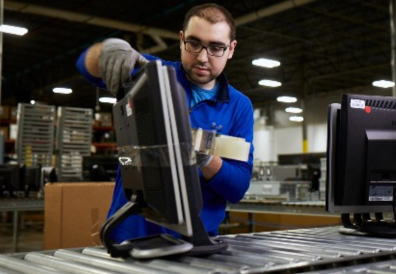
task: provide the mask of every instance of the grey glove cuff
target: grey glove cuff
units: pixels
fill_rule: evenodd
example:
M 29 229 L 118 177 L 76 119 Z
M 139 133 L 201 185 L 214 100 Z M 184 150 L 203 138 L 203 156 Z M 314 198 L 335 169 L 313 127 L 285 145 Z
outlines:
M 136 63 L 142 65 L 148 61 L 138 52 L 132 48 L 130 44 L 123 40 L 115 38 L 111 38 L 103 41 L 102 45 L 102 49 L 99 58 L 99 67 L 100 73 L 102 78 L 106 84 L 108 89 L 112 94 L 117 95 L 123 83 L 127 82 L 134 67 Z
M 196 155 L 197 163 L 198 167 L 201 169 L 206 167 L 210 164 L 213 159 L 213 155 L 199 154 Z

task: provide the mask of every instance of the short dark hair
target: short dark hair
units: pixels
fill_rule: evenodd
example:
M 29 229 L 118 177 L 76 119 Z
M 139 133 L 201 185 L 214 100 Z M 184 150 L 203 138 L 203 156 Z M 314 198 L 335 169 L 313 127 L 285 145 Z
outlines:
M 213 24 L 224 21 L 229 25 L 230 29 L 230 37 L 231 41 L 235 40 L 236 34 L 236 29 L 234 20 L 232 16 L 229 11 L 225 8 L 216 4 L 212 3 L 200 5 L 192 8 L 186 13 L 185 18 L 183 24 L 183 31 L 185 31 L 191 18 L 194 16 L 201 18 Z

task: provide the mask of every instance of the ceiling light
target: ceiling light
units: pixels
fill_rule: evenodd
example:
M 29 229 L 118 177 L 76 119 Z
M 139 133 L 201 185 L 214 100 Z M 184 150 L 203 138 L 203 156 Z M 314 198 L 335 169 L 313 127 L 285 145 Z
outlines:
M 291 113 L 301 113 L 302 111 L 302 109 L 297 107 L 289 107 L 285 109 L 286 112 Z
M 286 96 L 281 96 L 277 98 L 278 103 L 279 102 L 288 103 L 292 103 L 297 102 L 297 98 L 296 97 Z
M 22 36 L 26 34 L 29 31 L 25 28 L 13 26 L 7 25 L 2 24 L 4 25 L 0 25 L 0 32 Z
M 256 66 L 259 66 L 268 68 L 272 68 L 280 66 L 280 62 L 279 61 L 262 58 L 260 58 L 252 61 L 252 64 Z
M 292 116 L 288 118 L 290 119 L 288 120 L 295 122 L 301 122 L 305 119 L 301 116 Z
M 72 93 L 72 89 L 68 88 L 64 88 L 58 87 L 59 88 L 54 88 L 53 91 L 54 93 L 63 94 L 70 94 Z
M 261 80 L 259 81 L 259 85 L 261 85 L 271 87 L 278 87 L 282 85 L 281 82 L 276 82 L 278 81 L 263 79 L 265 80 Z
M 116 98 L 112 97 L 100 97 L 99 100 L 101 103 L 110 103 L 112 104 L 116 103 Z
M 383 80 L 379 80 L 377 81 L 373 81 L 372 84 L 374 86 L 383 88 L 387 88 L 394 87 L 395 83 L 391 81 Z

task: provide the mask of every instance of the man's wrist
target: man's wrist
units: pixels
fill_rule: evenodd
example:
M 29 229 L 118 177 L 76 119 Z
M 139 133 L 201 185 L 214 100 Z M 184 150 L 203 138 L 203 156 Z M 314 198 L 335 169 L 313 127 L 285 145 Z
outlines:
M 212 161 L 214 157 L 213 155 L 205 155 L 208 156 L 201 159 L 200 160 L 198 164 L 199 168 L 202 168 L 200 169 L 207 167 Z
M 205 180 L 206 181 L 208 182 L 214 178 L 221 168 L 223 163 L 223 160 L 220 158 L 222 157 L 214 156 L 213 157 L 213 158 L 208 165 L 204 168 L 200 168 L 200 170 Z
M 99 68 L 99 61 L 100 55 L 102 48 L 102 43 L 97 43 L 93 45 L 88 49 L 88 50 L 85 57 L 84 64 L 86 69 L 92 76 L 97 77 L 101 77 L 100 71 Z

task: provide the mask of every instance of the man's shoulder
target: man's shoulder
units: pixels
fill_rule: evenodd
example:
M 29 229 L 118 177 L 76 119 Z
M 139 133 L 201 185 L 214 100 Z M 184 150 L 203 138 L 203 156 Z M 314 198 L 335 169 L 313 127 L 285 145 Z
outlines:
M 232 86 L 230 85 L 228 85 L 229 91 L 230 100 L 233 101 L 239 101 L 244 103 L 247 104 L 251 105 L 251 101 L 249 97 L 244 94 L 243 93 Z

